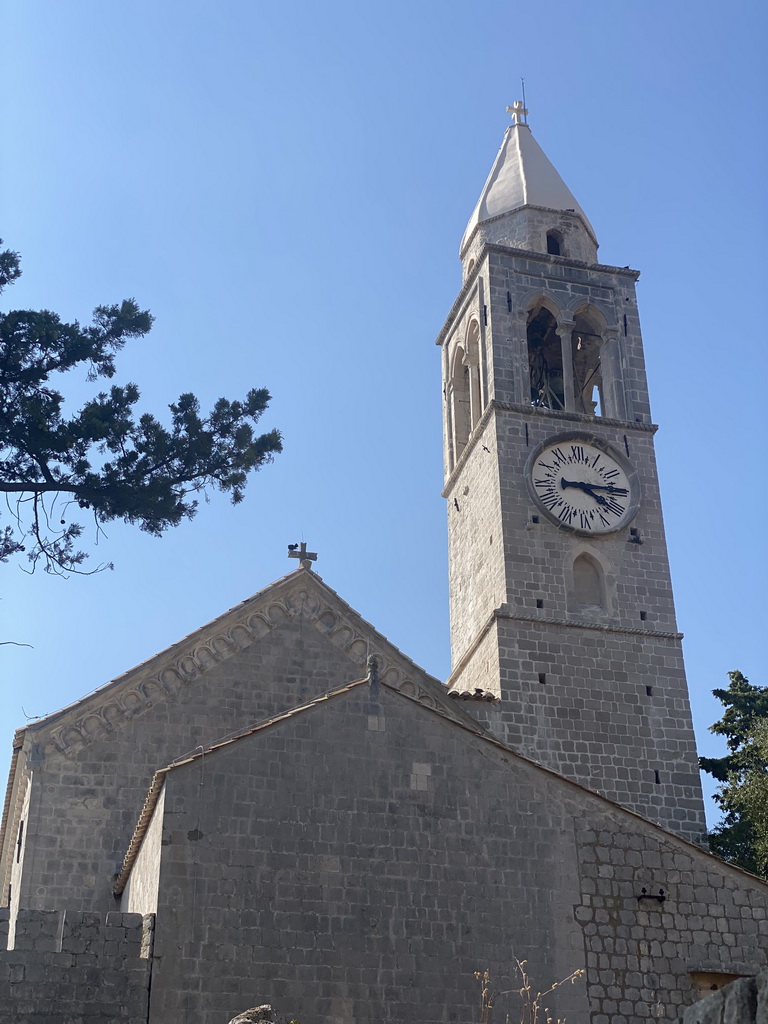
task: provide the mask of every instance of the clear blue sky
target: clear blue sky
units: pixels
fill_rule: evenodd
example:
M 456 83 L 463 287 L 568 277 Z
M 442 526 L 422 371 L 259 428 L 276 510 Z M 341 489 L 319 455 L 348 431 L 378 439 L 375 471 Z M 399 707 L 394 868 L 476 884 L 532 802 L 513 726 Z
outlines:
M 2 237 L 23 255 L 24 277 L 2 297 L 6 308 L 43 307 L 86 321 L 95 305 L 134 296 L 157 317 L 153 334 L 123 352 L 118 379 L 138 382 L 146 407 L 158 411 L 189 389 L 207 403 L 263 384 L 274 396 L 263 425 L 283 430 L 286 452 L 253 480 L 246 502 L 235 510 L 218 495 L 195 518 L 161 541 L 112 525 L 91 560 L 114 561 L 116 571 L 66 580 L 2 569 L 2 634 L 33 648 L 3 647 L 1 750 L 9 754 L 12 729 L 81 697 L 290 570 L 285 545 L 303 538 L 321 555 L 315 568 L 330 585 L 416 661 L 442 679 L 449 673 L 445 515 L 442 497 L 440 364 L 433 342 L 459 288 L 458 244 L 525 76 L 531 128 L 598 230 L 602 262 L 637 267 L 668 538 L 698 735 L 703 752 L 719 750 L 705 729 L 721 712 L 710 693 L 735 666 L 765 684 L 766 438 L 762 418 L 767 374 L 763 298 L 766 278 L 764 4 L 672 0 L 557 2 L 266 2 L 7 0 L 0 49 L 3 106 Z M 84 380 L 71 380 L 74 401 L 88 393 Z

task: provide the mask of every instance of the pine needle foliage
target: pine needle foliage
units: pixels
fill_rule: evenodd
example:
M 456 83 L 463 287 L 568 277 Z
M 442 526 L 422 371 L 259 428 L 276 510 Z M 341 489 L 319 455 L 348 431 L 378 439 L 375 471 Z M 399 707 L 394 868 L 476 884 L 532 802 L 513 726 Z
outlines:
M 195 514 L 199 498 L 214 490 L 228 493 L 233 504 L 242 501 L 248 477 L 282 450 L 281 435 L 276 429 L 260 435 L 253 429 L 271 399 L 266 388 L 251 389 L 243 400 L 219 399 L 206 416 L 194 394 L 183 394 L 170 407 L 170 424 L 148 412 L 137 413 L 140 391 L 134 382 L 100 390 L 75 413 L 65 414 L 62 387 L 66 374 L 80 370 L 91 384 L 116 375 L 116 356 L 128 340 L 148 334 L 154 318 L 131 298 L 117 304 L 96 307 L 92 324 L 66 323 L 52 311 L 13 310 L 0 315 L 0 492 L 4 492 L 6 523 L 0 526 L 0 562 L 19 556 L 26 559 L 29 571 L 40 565 L 48 572 L 79 572 L 87 554 L 78 546 L 83 532 L 83 512 L 95 525 L 97 536 L 103 524 L 119 519 L 157 537 Z M 19 254 L 6 249 L 0 253 L 0 292 L 21 274 Z

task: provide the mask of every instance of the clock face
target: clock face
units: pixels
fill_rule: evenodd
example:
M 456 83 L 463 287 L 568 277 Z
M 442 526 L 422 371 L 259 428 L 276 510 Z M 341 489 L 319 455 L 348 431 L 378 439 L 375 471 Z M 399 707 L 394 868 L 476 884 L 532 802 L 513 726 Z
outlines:
M 527 484 L 532 497 L 549 518 L 562 527 L 586 534 L 602 534 L 619 530 L 630 522 L 637 510 L 639 498 L 637 475 L 628 461 L 599 439 L 582 435 L 562 435 L 547 442 L 534 454 L 527 471 Z

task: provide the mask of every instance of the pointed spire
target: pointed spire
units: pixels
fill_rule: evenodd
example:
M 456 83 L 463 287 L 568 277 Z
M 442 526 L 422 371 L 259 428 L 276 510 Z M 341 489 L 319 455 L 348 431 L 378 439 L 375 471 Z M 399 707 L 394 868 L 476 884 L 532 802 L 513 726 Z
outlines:
M 514 121 L 507 129 L 500 149 L 476 206 L 469 220 L 460 248 L 462 255 L 475 229 L 487 221 L 526 207 L 535 207 L 575 214 L 581 219 L 592 240 L 596 244 L 595 232 L 582 208 L 534 138 L 525 119 L 528 112 L 521 100 L 507 108 Z

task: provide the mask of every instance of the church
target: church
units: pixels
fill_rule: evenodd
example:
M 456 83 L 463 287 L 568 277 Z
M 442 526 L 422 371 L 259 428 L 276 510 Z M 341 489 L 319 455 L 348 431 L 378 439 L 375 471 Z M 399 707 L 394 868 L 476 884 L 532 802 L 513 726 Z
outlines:
M 517 1024 L 521 1016 L 515 960 L 524 961 L 534 994 L 578 973 L 544 998 L 552 1016 L 576 1024 L 631 1024 L 676 1020 L 701 996 L 768 967 L 768 884 L 706 853 L 704 808 L 666 549 L 635 285 L 638 271 L 600 264 L 596 233 L 582 208 L 535 140 L 519 102 L 461 242 L 462 286 L 437 338 L 442 366 L 445 485 L 448 518 L 452 671 L 446 682 L 431 677 L 376 630 L 315 572 L 313 552 L 293 550 L 295 569 L 157 655 L 74 704 L 18 730 L 14 740 L 0 842 L 0 1024 L 226 1024 L 248 1008 L 271 1003 L 279 1020 L 310 1024 Z

